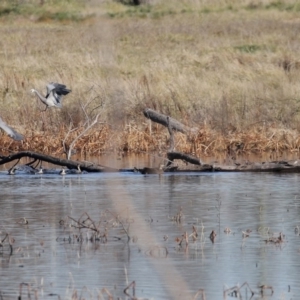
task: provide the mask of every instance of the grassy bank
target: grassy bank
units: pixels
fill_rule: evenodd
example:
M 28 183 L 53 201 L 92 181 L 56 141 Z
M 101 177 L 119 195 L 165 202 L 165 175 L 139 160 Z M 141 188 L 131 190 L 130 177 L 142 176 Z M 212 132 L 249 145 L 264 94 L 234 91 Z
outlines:
M 168 147 L 168 131 L 160 126 L 152 125 L 152 129 L 142 113 L 146 106 L 173 117 L 190 126 L 199 128 L 198 135 L 191 138 L 176 134 L 176 149 L 202 155 L 230 151 L 250 152 L 279 151 L 298 151 L 300 144 L 299 136 L 300 124 L 300 39 L 300 4 L 296 1 L 237 1 L 231 0 L 199 1 L 195 0 L 177 1 L 148 0 L 148 4 L 137 6 L 125 5 L 117 1 L 52 1 L 28 0 L 3 2 L 0 7 L 0 44 L 0 109 L 2 118 L 26 135 L 26 140 L 20 144 L 12 142 L 5 136 L 0 136 L 3 147 L 13 150 L 24 149 L 52 153 L 61 153 L 63 140 L 71 128 L 78 128 L 68 136 L 69 143 L 80 133 L 84 122 L 100 114 L 99 123 L 79 140 L 76 147 L 79 151 L 97 154 L 107 150 L 126 151 L 165 151 Z M 29 91 L 32 87 L 44 92 L 45 84 L 50 81 L 57 81 L 65 84 L 73 90 L 64 100 L 64 108 L 40 112 L 42 107 Z

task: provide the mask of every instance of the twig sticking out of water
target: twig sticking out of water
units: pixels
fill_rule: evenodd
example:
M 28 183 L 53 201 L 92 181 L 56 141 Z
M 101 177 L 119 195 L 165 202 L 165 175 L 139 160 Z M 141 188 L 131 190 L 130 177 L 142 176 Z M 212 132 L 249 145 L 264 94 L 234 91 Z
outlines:
M 197 293 L 195 295 L 193 299 L 194 300 L 196 300 L 200 294 L 202 299 L 202 300 L 206 300 L 205 292 L 204 289 L 199 289 Z
M 171 220 L 176 222 L 177 223 L 181 223 L 183 219 L 184 216 L 182 212 L 182 207 L 180 207 L 178 213 L 174 216 L 170 218 Z
M 212 231 L 209 237 L 212 243 L 214 243 L 215 239 L 217 235 L 218 234 L 214 231 L 216 230 L 212 230 Z
M 105 211 L 109 213 L 116 218 L 117 223 L 121 224 L 122 227 L 127 236 L 128 242 L 129 242 L 131 238 L 129 234 L 129 231 L 130 223 L 128 224 L 128 228 L 126 229 L 123 223 L 120 219 L 120 216 L 118 215 L 113 214 L 113 213 L 108 210 Z
M 184 240 L 187 248 L 189 241 L 189 237 L 186 231 L 181 237 L 181 239 L 178 239 L 179 243 L 179 247 L 180 245 L 181 247 Z
M 266 240 L 263 240 L 267 243 L 269 243 L 280 244 L 284 242 L 284 234 L 283 236 L 282 232 L 280 232 L 278 237 L 271 237 Z
M 246 238 L 250 236 L 250 233 L 253 231 L 250 229 L 245 230 L 247 231 L 242 231 L 242 234 L 243 238 Z
M 26 283 L 20 283 L 19 288 L 19 295 L 18 300 L 21 300 L 22 298 L 22 290 L 23 286 L 27 286 L 28 295 L 28 299 L 32 299 L 31 298 L 30 292 L 31 288 L 30 284 Z
M 231 233 L 231 229 L 228 227 L 227 226 L 224 230 L 224 233 L 229 234 Z
M 197 228 L 193 225 L 192 230 L 193 228 L 193 232 L 188 236 L 191 236 L 194 242 L 197 240 L 198 236 Z
M 129 230 L 130 224 L 134 221 L 128 217 L 122 219 L 120 214 L 116 213 L 107 210 L 102 212 L 99 221 L 95 222 L 86 211 L 77 219 L 70 216 L 67 216 L 64 220 L 60 220 L 58 223 L 66 229 L 70 230 L 68 238 L 56 238 L 57 241 L 69 242 L 69 243 L 73 241 L 81 243 L 85 241 L 88 242 L 95 242 L 99 241 L 103 243 L 108 243 L 108 238 L 109 230 L 116 228 L 122 227 L 124 232 L 127 236 L 128 241 L 132 240 L 134 242 L 136 238 L 129 235 Z M 122 240 L 122 237 L 113 236 L 118 240 Z M 79 230 L 76 233 L 75 230 Z
M 241 299 L 241 296 L 240 291 L 242 287 L 247 286 L 249 289 L 251 293 L 251 299 L 255 293 L 254 292 L 250 287 L 248 283 L 246 282 L 245 282 L 240 286 L 238 285 L 227 289 L 223 291 L 223 299 L 226 300 L 228 294 L 231 297 L 235 297 Z
M 84 299 L 90 299 L 94 298 L 92 296 L 92 294 L 86 286 L 84 286 L 81 290 L 80 297 L 79 295 L 79 300 Z M 83 292 L 85 291 L 89 293 L 89 296 L 85 297 L 83 296 Z M 71 298 L 74 300 L 75 300 L 73 297 Z
M 267 290 L 265 289 L 271 290 L 271 295 L 273 295 L 274 291 L 273 292 L 273 287 L 272 286 L 262 285 L 259 287 L 261 291 L 261 295 L 264 296 L 264 290 Z
M 1 250 L 0 253 L 3 253 L 4 251 L 4 243 L 7 239 L 8 242 L 9 250 L 9 253 L 10 257 L 13 253 L 13 248 L 12 244 L 16 241 L 15 240 L 12 236 L 11 238 L 7 232 L 5 236 L 0 242 L 0 248 L 2 248 L 2 252 Z
M 107 288 L 102 288 L 101 291 L 101 293 L 104 293 L 108 295 L 108 300 L 113 300 L 113 296 L 112 295 Z
M 89 234 L 88 240 L 93 241 L 100 239 L 102 242 L 106 243 L 107 241 L 107 232 L 106 227 L 101 235 L 100 227 L 101 221 L 98 227 L 96 224 L 91 218 L 88 213 L 84 212 L 77 221 L 73 218 L 69 216 L 67 217 L 76 223 L 76 225 L 70 225 L 73 227 L 79 229 L 79 231 L 82 229 L 88 229 L 91 234 L 90 236 Z M 80 231 L 79 237 L 78 235 L 77 239 L 82 240 L 82 236 Z M 86 217 L 87 218 L 83 219 L 82 219 L 85 215 Z
M 219 194 L 217 200 L 216 198 L 217 203 L 216 208 L 218 212 L 217 217 L 218 215 L 219 225 L 219 229 L 221 225 L 221 211 L 222 199 L 221 201 Z
M 135 281 L 134 281 L 130 283 L 124 290 L 125 295 L 129 297 L 130 297 L 131 300 L 136 300 L 137 298 L 135 296 L 135 289 L 136 285 Z M 128 292 L 128 288 L 129 290 L 132 286 L 132 297 Z
M 15 223 L 22 225 L 28 225 L 29 224 L 28 220 L 24 217 L 22 218 L 21 218 Z

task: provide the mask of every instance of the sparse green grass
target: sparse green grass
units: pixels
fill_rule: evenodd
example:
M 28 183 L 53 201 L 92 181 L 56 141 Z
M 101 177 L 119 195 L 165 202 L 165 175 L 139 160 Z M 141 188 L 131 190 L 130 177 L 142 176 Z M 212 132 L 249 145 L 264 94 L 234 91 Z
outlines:
M 85 6 L 83 1 L 79 0 L 58 1 L 56 0 L 49 1 L 37 0 L 20 1 L 16 0 L 9 1 L 0 1 L 0 18 L 9 17 L 22 17 L 29 18 L 36 21 L 51 21 L 49 20 L 58 21 L 74 21 L 76 22 L 84 20 L 91 16 L 89 15 L 81 14 Z
M 0 67 L 0 111 L 9 123 L 24 126 L 23 133 L 42 130 L 43 124 L 36 100 L 29 92 L 32 87 L 43 91 L 48 80 L 65 83 L 72 88 L 72 93 L 65 98 L 63 110 L 50 109 L 44 117 L 47 122 L 47 134 L 51 134 L 58 128 L 68 128 L 70 120 L 76 119 L 77 124 L 86 115 L 81 111 L 79 103 L 88 103 L 88 113 L 101 112 L 101 121 L 118 131 L 133 125 L 143 131 L 146 125 L 142 112 L 143 108 L 150 107 L 180 120 L 188 125 L 208 128 L 225 137 L 231 127 L 237 132 L 250 131 L 258 126 L 296 131 L 300 132 L 300 56 L 299 51 L 300 43 L 297 29 L 300 25 L 297 1 L 276 2 L 272 1 L 226 1 L 218 0 L 206 2 L 196 1 L 153 1 L 141 6 L 127 6 L 114 1 L 98 2 L 63 1 L 59 2 L 49 1 L 43 5 L 31 7 L 33 0 L 26 2 L 28 7 L 8 5 L 10 12 L 0 13 Z M 0 11 L 6 6 L 1 3 Z M 91 15 L 95 17 L 83 18 Z
M 254 53 L 258 51 L 263 49 L 263 47 L 258 45 L 243 45 L 239 46 L 235 46 L 234 48 L 242 52 L 249 53 Z

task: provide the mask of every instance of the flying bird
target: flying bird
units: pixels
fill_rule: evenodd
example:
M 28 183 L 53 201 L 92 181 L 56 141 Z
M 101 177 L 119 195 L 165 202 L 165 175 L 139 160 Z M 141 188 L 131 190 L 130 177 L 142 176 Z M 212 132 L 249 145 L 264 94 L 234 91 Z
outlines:
M 4 122 L 1 118 L 0 116 L 0 128 L 2 128 L 8 135 L 9 136 L 15 140 L 19 141 L 24 139 L 23 135 L 22 135 L 17 132 L 11 127 Z
M 47 90 L 47 94 L 45 97 L 38 92 L 37 90 L 31 88 L 31 92 L 37 95 L 40 100 L 46 105 L 46 107 L 44 111 L 46 111 L 48 107 L 53 107 L 61 108 L 62 106 L 62 100 L 63 96 L 64 96 L 71 92 L 71 90 L 66 88 L 66 85 L 61 84 L 52 82 L 46 85 Z

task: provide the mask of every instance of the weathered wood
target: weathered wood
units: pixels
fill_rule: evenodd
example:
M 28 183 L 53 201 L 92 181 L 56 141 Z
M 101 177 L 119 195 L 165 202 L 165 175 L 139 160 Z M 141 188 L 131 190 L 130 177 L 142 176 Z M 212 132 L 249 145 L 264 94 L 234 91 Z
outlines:
M 236 165 L 227 165 L 217 164 L 211 165 L 207 164 L 197 165 L 196 164 L 180 165 L 173 169 L 171 169 L 173 165 L 171 164 L 169 168 L 165 168 L 165 172 L 254 172 L 259 173 L 263 172 L 280 173 L 300 173 L 300 161 L 296 160 L 294 161 L 280 161 L 264 162 L 258 163 L 260 162 L 251 163 Z
M 143 113 L 146 118 L 150 119 L 154 122 L 158 123 L 168 128 L 169 127 L 173 130 L 186 134 L 191 133 L 197 132 L 197 128 L 191 128 L 187 126 L 186 126 L 175 119 L 167 116 L 163 114 L 157 112 L 149 108 L 145 108 L 147 109 L 144 109 Z
M 277 161 L 257 163 L 249 163 L 234 165 L 220 165 L 216 164 L 212 165 L 206 164 L 201 164 L 201 162 L 198 158 L 178 152 L 169 152 L 168 155 L 170 162 L 176 159 L 181 159 L 191 164 L 184 164 L 186 165 L 177 166 L 169 162 L 166 166 L 158 168 L 150 168 L 146 167 L 141 169 L 116 169 L 94 164 L 90 162 L 84 162 L 62 159 L 34 152 L 24 151 L 25 152 L 20 152 L 6 156 L 0 156 L 0 165 L 27 157 L 57 165 L 66 167 L 70 169 L 76 169 L 79 164 L 81 170 L 89 172 L 138 172 L 144 174 L 160 174 L 168 172 L 265 172 L 288 173 L 300 173 L 300 160 L 288 161 Z
M 167 117 L 168 129 L 170 136 L 170 143 L 169 152 L 170 152 L 174 151 L 175 145 L 174 137 L 174 133 L 170 124 L 170 119 L 171 118 Z
M 201 161 L 197 157 L 190 155 L 179 152 L 168 152 L 167 155 L 167 157 L 169 161 L 167 165 L 168 166 L 176 159 L 184 160 L 185 161 L 192 164 L 197 165 L 201 165 Z
M 76 169 L 78 165 L 79 165 L 82 171 L 93 172 L 116 172 L 119 170 L 117 169 L 111 168 L 93 164 L 94 163 L 88 162 L 83 162 L 58 158 L 51 156 L 38 153 L 29 151 L 24 151 L 6 156 L 0 156 L 0 165 L 25 157 L 27 157 L 57 165 L 66 167 L 70 169 Z

